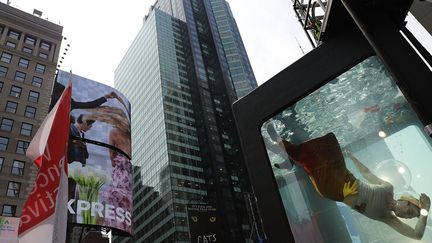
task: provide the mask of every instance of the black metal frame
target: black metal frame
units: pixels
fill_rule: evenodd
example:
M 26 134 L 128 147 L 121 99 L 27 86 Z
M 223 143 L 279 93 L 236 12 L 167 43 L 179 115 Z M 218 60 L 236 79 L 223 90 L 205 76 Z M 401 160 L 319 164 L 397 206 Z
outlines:
M 261 135 L 261 125 L 268 119 L 312 92 L 371 55 L 378 55 L 425 125 L 432 123 L 432 104 L 428 93 L 432 91 L 432 73 L 399 32 L 404 26 L 403 20 L 407 10 L 405 6 L 409 6 L 408 1 L 396 1 L 403 6 L 383 13 L 384 6 L 367 5 L 375 1 L 341 0 L 329 1 L 330 12 L 328 21 L 334 25 L 327 26 L 324 43 L 237 102 L 233 106 L 238 129 L 247 166 L 254 192 L 258 200 L 258 205 L 262 217 L 264 229 L 269 242 L 295 242 L 293 238 L 277 186 Z M 352 3 L 357 1 L 363 3 L 354 6 Z

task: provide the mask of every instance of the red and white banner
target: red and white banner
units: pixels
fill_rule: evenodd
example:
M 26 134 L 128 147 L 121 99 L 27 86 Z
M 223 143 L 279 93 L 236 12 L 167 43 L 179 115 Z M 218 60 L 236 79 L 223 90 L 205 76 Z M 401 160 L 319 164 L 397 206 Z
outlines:
M 27 150 L 27 156 L 35 162 L 39 169 L 33 188 L 22 210 L 21 221 L 18 232 L 20 243 L 35 242 L 55 242 L 64 243 L 66 239 L 67 217 L 67 197 L 68 192 L 67 169 L 67 147 L 69 136 L 69 132 L 71 93 L 71 84 L 69 84 L 56 104 L 44 121 L 31 142 Z

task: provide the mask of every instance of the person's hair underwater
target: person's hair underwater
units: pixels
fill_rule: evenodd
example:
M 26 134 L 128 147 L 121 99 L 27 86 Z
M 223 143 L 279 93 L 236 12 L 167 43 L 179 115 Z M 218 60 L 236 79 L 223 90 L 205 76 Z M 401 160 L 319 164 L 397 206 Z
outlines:
M 404 195 L 400 197 L 399 200 L 410 202 L 412 204 L 416 206 L 420 209 L 421 208 L 420 203 L 420 201 L 416 198 L 412 196 L 406 195 Z
M 408 195 L 402 195 L 397 201 L 398 206 L 399 204 L 399 209 L 394 212 L 400 217 L 404 218 L 408 218 L 419 217 L 421 213 L 421 210 L 420 201 L 416 198 L 412 196 Z M 413 208 L 414 206 L 415 210 L 409 208 Z M 399 216 L 398 214 L 396 211 L 399 211 Z

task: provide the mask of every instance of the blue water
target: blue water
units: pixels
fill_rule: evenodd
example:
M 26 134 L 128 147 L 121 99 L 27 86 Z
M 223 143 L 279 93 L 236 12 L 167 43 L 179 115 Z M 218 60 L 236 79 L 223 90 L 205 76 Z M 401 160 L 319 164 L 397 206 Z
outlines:
M 328 83 L 266 122 L 262 128 L 262 135 L 266 144 L 270 161 L 273 165 L 289 161 L 286 153 L 270 139 L 266 129 L 267 124 L 271 123 L 281 137 L 294 143 L 299 143 L 334 132 L 342 148 L 348 149 L 377 176 L 393 184 L 396 196 L 407 194 L 418 196 L 421 191 L 431 195 L 432 178 L 426 173 L 432 169 L 432 153 L 431 140 L 421 132 L 421 124 L 406 99 L 389 74 L 378 57 L 370 57 Z M 307 177 L 298 167 L 291 168 L 291 163 L 286 163 L 288 169 L 279 169 L 274 166 L 274 172 L 293 232 L 297 241 L 329 242 L 414 242 L 382 223 L 368 218 L 348 208 L 325 199 L 316 194 L 311 186 Z M 347 167 L 358 178 L 362 177 L 350 160 L 346 160 Z M 422 242 L 432 242 L 432 232 L 428 225 Z M 413 227 L 418 220 L 403 220 Z M 311 233 L 314 237 L 310 238 Z

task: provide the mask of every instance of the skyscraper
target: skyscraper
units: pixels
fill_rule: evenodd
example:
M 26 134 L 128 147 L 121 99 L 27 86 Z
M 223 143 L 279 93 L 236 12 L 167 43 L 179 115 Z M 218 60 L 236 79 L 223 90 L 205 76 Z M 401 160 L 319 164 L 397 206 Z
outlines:
M 134 242 L 190 242 L 186 204 L 191 203 L 205 203 L 215 205 L 223 226 L 223 242 L 247 242 L 251 235 L 255 214 L 252 213 L 249 200 L 250 192 L 249 180 L 245 168 L 231 109 L 232 102 L 245 95 L 257 86 L 243 43 L 228 4 L 223 0 L 161 0 L 156 2 L 144 19 L 143 25 L 115 72 L 115 87 L 127 96 L 132 106 L 132 132 L 134 175 Z
M 20 216 L 22 207 L 29 192 L 32 188 L 37 169 L 25 156 L 25 152 L 32 137 L 47 114 L 50 100 L 62 36 L 62 27 L 39 17 L 0 3 L 0 130 L 0 213 L 4 216 Z M 35 13 L 42 14 L 36 9 Z

